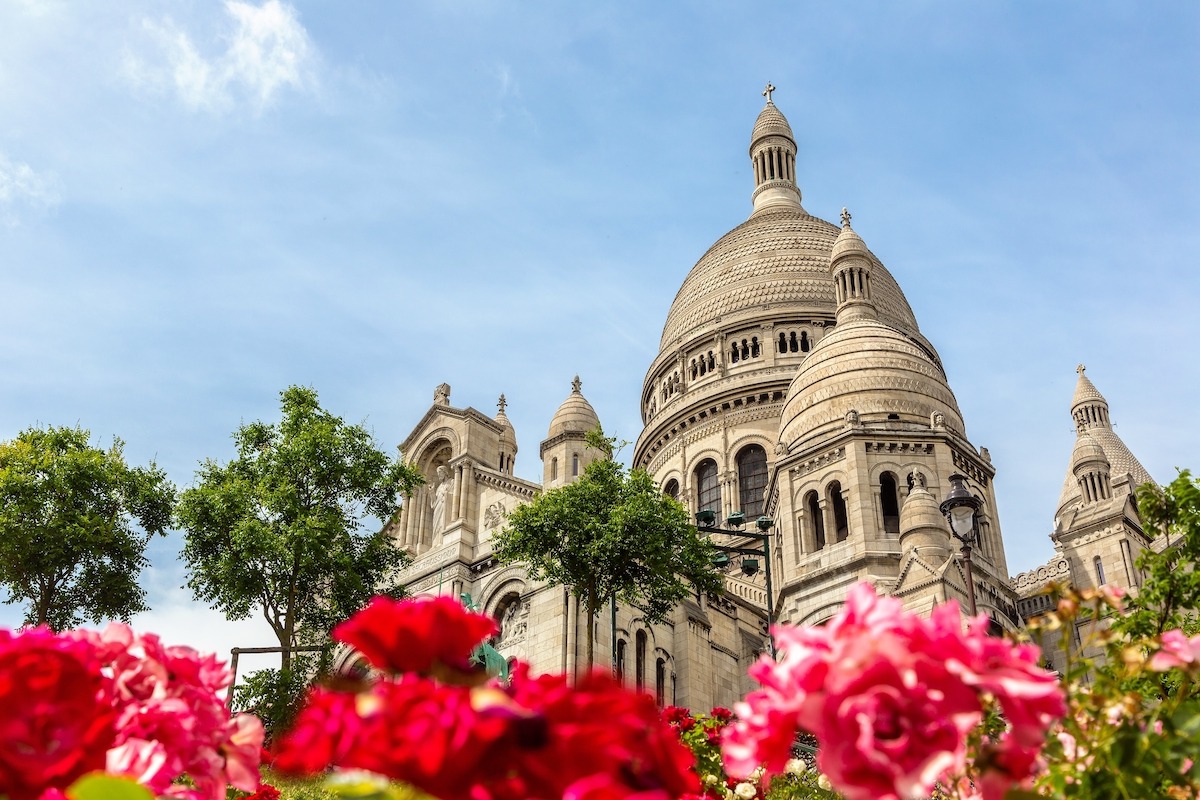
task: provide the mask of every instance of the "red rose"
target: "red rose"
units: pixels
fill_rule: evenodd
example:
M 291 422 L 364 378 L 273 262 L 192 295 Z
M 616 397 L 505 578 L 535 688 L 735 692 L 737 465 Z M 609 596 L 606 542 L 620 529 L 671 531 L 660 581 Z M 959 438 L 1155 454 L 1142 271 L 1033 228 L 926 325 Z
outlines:
M 0 734 L 0 795 L 7 795 L 8 800 L 32 800 L 48 789 L 64 789 L 84 773 L 105 768 L 106 752 L 114 740 L 113 713 L 108 683 L 101 673 L 93 648 L 86 642 L 60 637 L 41 627 L 14 635 L 0 631 Z
M 469 611 L 451 597 L 421 597 L 398 601 L 379 595 L 364 609 L 334 629 L 333 638 L 359 650 L 375 668 L 392 673 L 415 672 L 429 675 L 439 666 L 455 670 L 466 670 L 472 649 L 499 630 L 495 621 L 488 616 Z

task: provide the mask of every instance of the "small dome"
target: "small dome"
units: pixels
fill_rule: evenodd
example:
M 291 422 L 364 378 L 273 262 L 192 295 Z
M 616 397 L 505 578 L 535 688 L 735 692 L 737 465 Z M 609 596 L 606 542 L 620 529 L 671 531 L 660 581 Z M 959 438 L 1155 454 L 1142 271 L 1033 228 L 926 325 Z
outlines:
M 505 412 L 507 404 L 504 394 L 501 394 L 498 401 L 498 411 L 495 417 L 496 422 L 501 425 L 500 441 L 501 445 L 507 445 L 515 452 L 517 449 L 515 430 Z
M 1097 463 L 1108 465 L 1108 460 L 1102 447 L 1086 430 L 1081 430 L 1078 435 L 1072 453 L 1071 461 L 1073 470 L 1083 466 Z
M 761 139 L 772 135 L 785 137 L 794 141 L 793 133 L 787 120 L 774 104 L 769 101 L 760 113 L 753 128 L 751 138 L 751 151 L 756 143 Z
M 858 318 L 840 323 L 813 348 L 790 386 L 781 418 L 780 440 L 792 453 L 833 432 L 843 430 L 847 411 L 856 410 L 863 425 L 886 424 L 928 429 L 931 420 L 941 414 L 945 426 L 965 436 L 965 427 L 956 400 L 934 355 L 923 344 L 880 321 L 869 318 Z
M 552 418 L 546 439 L 551 439 L 562 434 L 569 433 L 577 434 L 581 437 L 589 431 L 595 429 L 600 423 L 597 415 L 590 403 L 584 398 L 581 392 L 581 381 L 576 375 L 572 383 L 572 392 L 560 406 Z
M 862 239 L 850 226 L 850 213 L 843 207 L 842 212 L 843 228 L 834 243 L 831 254 L 831 262 L 847 255 L 858 255 L 870 259 L 870 252 Z

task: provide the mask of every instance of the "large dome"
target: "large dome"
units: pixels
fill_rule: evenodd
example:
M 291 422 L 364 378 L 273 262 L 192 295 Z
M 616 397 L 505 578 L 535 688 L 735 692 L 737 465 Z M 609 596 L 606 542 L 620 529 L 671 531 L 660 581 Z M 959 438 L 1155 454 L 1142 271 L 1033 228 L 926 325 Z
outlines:
M 810 353 L 790 386 L 781 419 L 780 440 L 792 453 L 849 425 L 884 425 L 892 429 L 906 425 L 926 429 L 939 424 L 965 437 L 964 423 L 955 398 L 935 357 L 922 343 L 875 319 L 863 318 L 840 322 Z
M 804 316 L 833 319 L 836 308 L 833 283 L 829 271 L 831 253 L 841 228 L 808 214 L 798 206 L 765 208 L 722 237 L 701 258 L 686 277 L 668 313 L 660 344 L 660 351 L 670 350 L 697 336 L 752 319 Z M 903 331 L 918 334 L 916 319 L 893 276 L 873 257 L 872 277 L 876 304 L 881 320 Z

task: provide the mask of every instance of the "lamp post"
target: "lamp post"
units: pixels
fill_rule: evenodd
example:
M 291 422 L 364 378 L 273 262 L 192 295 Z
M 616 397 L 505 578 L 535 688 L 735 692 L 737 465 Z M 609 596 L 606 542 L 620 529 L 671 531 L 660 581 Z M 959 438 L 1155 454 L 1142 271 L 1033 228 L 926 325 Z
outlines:
M 719 552 L 713 561 L 714 566 L 722 568 L 730 564 L 730 554 L 742 555 L 741 566 L 743 574 L 749 577 L 757 573 L 759 568 L 757 556 L 762 556 L 766 583 L 768 639 L 770 653 L 773 659 L 776 655 L 774 640 L 769 631 L 774 619 L 773 592 L 770 546 L 770 529 L 774 527 L 774 520 L 761 515 L 755 522 L 757 531 L 742 530 L 746 523 L 745 513 L 741 511 L 730 514 L 726 521 L 728 528 L 717 527 L 715 523 L 715 512 L 706 509 L 696 513 L 697 529 L 704 533 L 756 539 L 761 543 L 761 549 L 740 546 L 712 544 Z
M 966 477 L 957 473 L 949 477 L 951 488 L 946 498 L 939 507 L 949 524 L 953 535 L 961 542 L 961 550 L 965 573 L 970 614 L 973 618 L 977 613 L 971 559 L 971 552 L 977 539 L 976 513 L 983 503 L 970 492 L 965 484 Z

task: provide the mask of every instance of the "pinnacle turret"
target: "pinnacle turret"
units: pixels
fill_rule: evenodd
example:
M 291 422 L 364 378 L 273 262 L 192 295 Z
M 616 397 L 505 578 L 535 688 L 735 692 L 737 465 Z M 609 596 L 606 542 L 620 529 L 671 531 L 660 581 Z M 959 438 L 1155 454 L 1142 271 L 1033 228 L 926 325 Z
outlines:
M 795 165 L 797 147 L 789 123 L 773 102 L 772 95 L 776 88 L 769 82 L 763 92 L 768 101 L 758 116 L 751 135 L 750 152 L 755 178 L 755 188 L 752 196 L 754 212 L 767 208 L 780 207 L 800 208 L 801 194 L 796 182 Z

